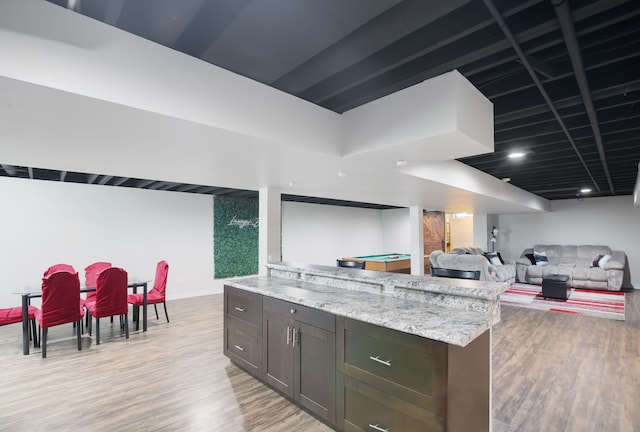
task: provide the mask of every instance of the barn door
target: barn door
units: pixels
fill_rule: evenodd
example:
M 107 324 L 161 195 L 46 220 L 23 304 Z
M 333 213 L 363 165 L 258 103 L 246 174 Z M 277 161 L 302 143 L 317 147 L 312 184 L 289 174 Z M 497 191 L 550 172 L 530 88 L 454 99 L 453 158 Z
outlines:
M 424 211 L 423 214 L 424 255 L 429 255 L 432 251 L 437 250 L 445 251 L 445 216 L 444 212 L 438 211 Z

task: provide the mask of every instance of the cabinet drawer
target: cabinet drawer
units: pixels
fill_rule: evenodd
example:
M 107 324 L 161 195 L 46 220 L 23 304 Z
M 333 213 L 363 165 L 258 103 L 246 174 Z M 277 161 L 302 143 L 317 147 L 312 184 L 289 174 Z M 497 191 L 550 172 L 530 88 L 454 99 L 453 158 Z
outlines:
M 338 408 L 339 419 L 338 426 L 346 432 L 380 432 L 384 431 L 391 432 L 423 432 L 444 431 L 445 423 L 444 418 L 420 409 L 397 398 L 350 377 L 338 373 Z
M 227 286 L 225 286 L 225 313 L 236 318 L 256 326 L 262 326 L 262 296 L 259 294 L 246 291 Z
M 262 365 L 262 338 L 256 335 L 245 332 L 233 326 L 227 325 L 225 329 L 225 354 L 232 360 L 240 366 L 255 375 L 260 376 Z
M 294 320 L 301 322 L 335 333 L 335 316 L 329 313 L 315 309 L 273 298 L 264 297 L 264 309 L 279 315 L 288 317 Z
M 446 346 L 440 342 L 348 319 L 340 319 L 338 329 L 338 369 L 342 372 L 404 399 L 420 407 L 438 414 L 444 414 L 445 409 L 446 363 Z

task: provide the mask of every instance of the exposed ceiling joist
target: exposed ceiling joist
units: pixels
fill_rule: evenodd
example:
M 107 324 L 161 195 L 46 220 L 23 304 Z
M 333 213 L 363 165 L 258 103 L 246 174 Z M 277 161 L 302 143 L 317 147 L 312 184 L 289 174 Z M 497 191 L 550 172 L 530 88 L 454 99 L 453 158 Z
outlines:
M 590 90 L 582 60 L 570 10 L 566 0 L 557 1 L 553 2 L 568 51 L 582 98 L 591 126 L 602 165 L 608 184 L 611 194 L 615 195 L 614 187 L 608 167 L 596 112 L 591 96 Z

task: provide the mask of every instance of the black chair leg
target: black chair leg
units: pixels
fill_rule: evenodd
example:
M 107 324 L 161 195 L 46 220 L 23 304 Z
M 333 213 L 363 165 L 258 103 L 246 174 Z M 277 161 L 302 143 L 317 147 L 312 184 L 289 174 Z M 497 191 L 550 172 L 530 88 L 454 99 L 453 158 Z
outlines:
M 154 304 L 154 307 L 156 315 L 156 317 L 157 321 L 159 318 L 158 312 L 157 310 L 157 306 L 158 305 Z
M 128 314 L 125 314 L 124 317 L 124 326 L 126 337 L 126 339 L 129 339 L 129 335 L 128 318 Z
M 81 332 L 80 332 L 82 324 L 82 318 L 80 318 L 79 322 L 78 320 L 77 333 L 77 338 L 78 350 L 82 350 L 81 336 Z
M 165 317 L 166 315 L 167 322 L 169 322 L 169 319 L 167 309 L 166 302 L 167 301 L 163 302 L 165 313 Z
M 42 347 L 42 358 L 46 358 L 46 354 L 47 338 L 48 328 L 44 328 L 43 330 L 42 328 L 42 335 L 41 339 Z
M 96 316 L 96 345 L 99 345 L 100 343 L 100 318 L 97 318 Z
M 35 320 L 31 320 L 31 326 L 30 331 L 33 335 L 33 340 L 34 348 L 38 347 L 39 346 L 38 342 L 38 338 L 36 324 Z

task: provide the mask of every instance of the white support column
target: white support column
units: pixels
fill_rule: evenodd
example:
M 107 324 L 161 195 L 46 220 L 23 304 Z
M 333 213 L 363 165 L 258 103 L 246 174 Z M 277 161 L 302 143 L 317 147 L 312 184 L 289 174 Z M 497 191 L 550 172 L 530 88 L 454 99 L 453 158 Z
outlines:
M 423 208 L 416 206 L 410 206 L 410 242 L 411 264 L 411 275 L 424 275 L 424 241 L 423 218 Z
M 259 275 L 267 275 L 266 264 L 270 262 L 279 262 L 281 259 L 281 194 L 280 189 L 267 187 L 259 189 Z

